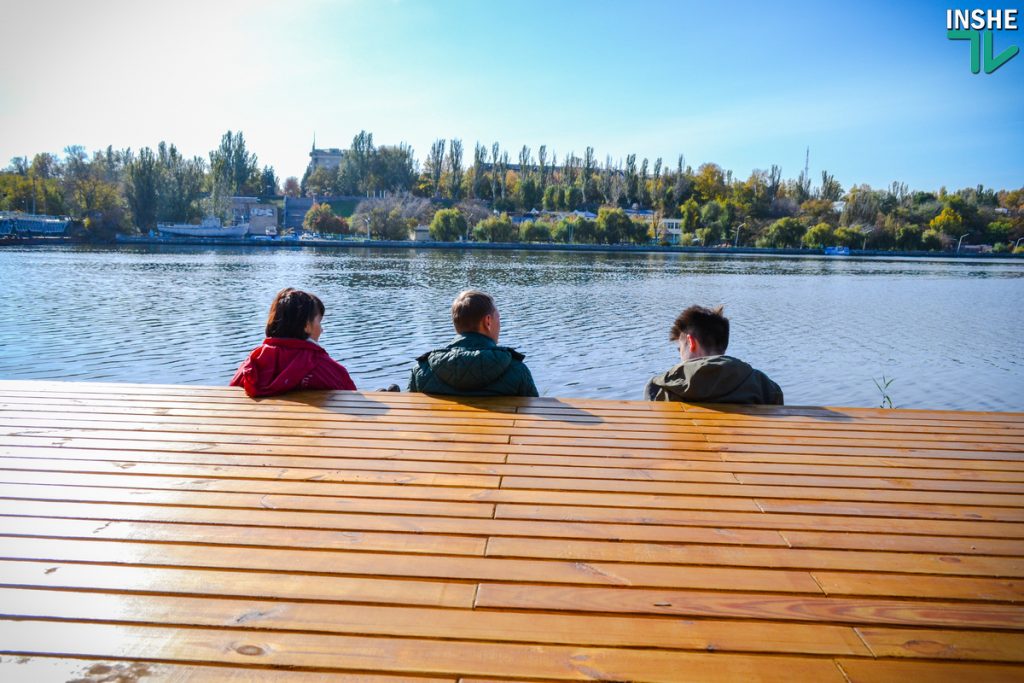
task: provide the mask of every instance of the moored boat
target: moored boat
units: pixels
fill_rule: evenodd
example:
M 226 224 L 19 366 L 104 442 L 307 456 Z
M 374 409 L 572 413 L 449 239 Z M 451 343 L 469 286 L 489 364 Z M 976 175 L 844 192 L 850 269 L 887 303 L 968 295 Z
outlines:
M 241 238 L 247 235 L 249 228 L 249 223 L 232 226 L 222 226 L 219 219 L 210 217 L 205 219 L 200 225 L 184 224 L 158 224 L 157 229 L 163 235 L 169 235 L 187 237 L 220 238 Z

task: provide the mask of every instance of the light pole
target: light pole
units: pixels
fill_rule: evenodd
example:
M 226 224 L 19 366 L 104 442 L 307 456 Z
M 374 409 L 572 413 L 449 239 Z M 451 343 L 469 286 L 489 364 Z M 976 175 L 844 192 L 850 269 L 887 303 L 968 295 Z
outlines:
M 366 228 L 367 236 L 367 240 L 371 240 L 370 231 L 370 216 L 363 216 L 364 223 Z
M 1014 249 L 1015 249 L 1019 246 L 1021 241 L 1024 241 L 1024 237 L 1022 237 L 1015 241 Z
M 959 237 L 957 248 L 956 251 L 956 255 L 958 255 L 959 254 L 962 241 L 969 233 L 967 233 Z
M 745 227 L 745 223 L 742 223 L 737 225 L 735 238 L 734 243 L 734 248 L 738 248 L 738 241 L 740 233 L 740 228 Z

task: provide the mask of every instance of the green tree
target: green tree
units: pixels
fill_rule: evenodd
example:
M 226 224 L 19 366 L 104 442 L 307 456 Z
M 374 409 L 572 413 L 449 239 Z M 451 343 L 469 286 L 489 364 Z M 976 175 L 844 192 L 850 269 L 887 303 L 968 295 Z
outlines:
M 543 209 L 550 211 L 554 211 L 560 208 L 558 198 L 556 194 L 557 187 L 553 185 L 548 185 L 543 192 Z
M 921 245 L 924 250 L 933 251 L 941 250 L 944 246 L 945 242 L 950 238 L 940 231 L 933 228 L 929 228 L 922 233 L 921 238 Z
M 695 233 L 700 226 L 700 209 L 695 199 L 691 197 L 683 204 L 679 208 L 681 222 L 680 226 L 682 231 Z
M 340 234 L 348 231 L 348 223 L 344 218 L 335 215 L 329 203 L 314 203 L 305 215 L 303 222 L 304 231 L 325 234 Z
M 727 191 L 726 174 L 719 165 L 712 163 L 705 163 L 700 166 L 694 179 L 694 188 L 699 197 L 705 202 L 725 197 Z
M 964 224 L 962 216 L 955 210 L 949 207 L 945 207 L 938 215 L 929 222 L 929 226 L 932 230 L 949 235 L 957 235 L 962 228 Z
M 846 226 L 841 226 L 835 229 L 834 236 L 836 245 L 851 248 L 860 248 L 865 241 L 866 233 L 854 227 Z
M 528 221 L 521 226 L 522 239 L 526 242 L 538 242 L 543 243 L 550 242 L 552 237 L 552 230 L 549 224 L 541 222 Z
M 583 192 L 580 187 L 574 185 L 564 189 L 564 208 L 571 211 L 580 209 L 583 204 L 584 198 Z
M 389 210 L 384 206 L 373 207 L 368 213 L 361 215 L 364 224 L 368 223 L 369 231 L 372 238 L 385 240 L 400 241 L 408 240 L 410 236 L 410 231 L 415 220 L 404 218 L 400 209 L 396 208 Z
M 516 227 L 511 221 L 507 213 L 503 213 L 499 216 L 493 216 L 482 221 L 476 225 L 473 232 L 474 238 L 480 241 L 486 241 L 498 243 L 512 242 L 517 241 L 518 233 Z
M 279 180 L 273 168 L 265 165 L 260 174 L 259 190 L 259 197 L 264 199 L 280 195 Z
M 1013 224 L 1008 220 L 998 220 L 989 222 L 986 231 L 986 238 L 994 243 L 1008 240 L 1013 230 Z
M 895 243 L 898 248 L 902 250 L 917 250 L 921 248 L 922 244 L 922 230 L 920 226 L 909 224 L 902 224 L 895 229 Z
M 772 248 L 793 248 L 799 246 L 805 231 L 803 224 L 795 218 L 787 217 L 776 221 L 769 226 L 757 241 L 757 246 Z
M 248 152 L 243 133 L 239 132 L 236 134 L 229 130 L 222 137 L 219 147 L 210 152 L 211 185 L 213 193 L 221 193 L 231 197 L 241 193 L 257 194 L 251 190 L 259 186 L 260 178 L 256 156 Z
M 432 239 L 444 242 L 452 242 L 456 241 L 466 234 L 468 226 L 465 216 L 457 209 L 440 209 L 435 213 L 430 225 L 430 234 Z
M 609 244 L 619 244 L 633 234 L 633 226 L 625 211 L 620 208 L 614 208 L 602 207 L 599 211 L 597 219 L 597 236 L 601 242 Z
M 448 197 L 456 201 L 461 200 L 462 184 L 464 172 L 462 166 L 463 152 L 463 142 L 459 139 L 452 139 L 449 145 L 447 161 L 448 171 L 448 189 L 447 193 Z
M 160 168 L 157 157 L 150 148 L 145 147 L 140 150 L 139 154 L 129 161 L 126 168 L 126 178 L 125 195 L 136 225 L 143 230 L 155 229 L 157 221 L 159 194 L 162 183 Z
M 825 222 L 821 222 L 809 228 L 802 238 L 802 245 L 806 248 L 817 248 L 835 245 L 835 235 L 832 226 Z
M 206 164 L 202 157 L 194 157 L 190 160 L 181 155 L 174 144 L 168 145 L 163 141 L 156 147 L 161 179 L 158 198 L 157 222 L 186 222 L 201 217 L 199 203 L 203 190 L 203 185 L 206 173 Z

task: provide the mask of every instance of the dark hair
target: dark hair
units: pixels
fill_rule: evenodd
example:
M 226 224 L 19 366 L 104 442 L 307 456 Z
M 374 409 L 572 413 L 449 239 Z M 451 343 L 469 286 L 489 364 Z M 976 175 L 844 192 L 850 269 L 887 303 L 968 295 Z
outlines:
M 686 309 L 676 318 L 670 331 L 670 341 L 676 341 L 688 334 L 694 337 L 705 351 L 715 354 L 724 354 L 727 348 L 729 340 L 729 320 L 723 316 L 723 305 L 713 309 L 695 305 Z
M 453 302 L 451 308 L 452 320 L 456 331 L 460 333 L 477 330 L 485 317 L 495 312 L 496 308 L 492 297 L 482 292 L 475 290 L 467 290 L 460 293 Z
M 324 304 L 317 296 L 294 288 L 286 288 L 278 292 L 270 308 L 266 326 L 266 337 L 305 339 L 309 336 L 306 330 L 307 324 L 313 321 L 318 315 L 322 317 L 325 312 Z

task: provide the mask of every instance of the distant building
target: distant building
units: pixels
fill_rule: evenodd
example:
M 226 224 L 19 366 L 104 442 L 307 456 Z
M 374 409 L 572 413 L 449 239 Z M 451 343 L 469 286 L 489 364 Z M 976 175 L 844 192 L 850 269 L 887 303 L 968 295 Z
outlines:
M 310 154 L 309 173 L 321 168 L 332 170 L 337 169 L 345 156 L 346 150 L 335 148 L 316 148 L 314 139 Z
M 233 224 L 249 223 L 249 234 L 256 235 L 277 235 L 278 218 L 276 206 L 272 204 L 262 203 L 256 197 L 232 197 L 232 210 Z

